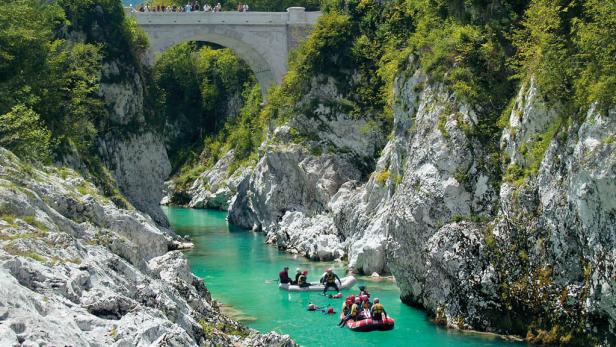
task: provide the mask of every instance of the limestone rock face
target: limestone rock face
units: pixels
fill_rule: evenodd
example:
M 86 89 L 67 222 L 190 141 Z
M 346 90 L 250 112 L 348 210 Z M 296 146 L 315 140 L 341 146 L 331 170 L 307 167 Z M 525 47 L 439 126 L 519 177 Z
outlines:
M 498 280 L 495 268 L 489 262 L 489 250 L 485 243 L 484 237 L 480 226 L 469 222 L 450 223 L 442 227 L 429 239 L 422 252 L 426 254 L 426 273 L 423 279 L 424 287 L 422 294 L 423 305 L 438 319 L 445 322 L 450 326 L 462 329 L 475 328 L 488 328 L 482 324 L 497 315 L 499 307 Z
M 616 132 L 616 110 L 600 111 L 594 106 L 581 116 L 570 115 L 557 106 L 547 105 L 532 79 L 520 92 L 501 141 L 501 148 L 508 149 L 537 148 L 538 144 L 545 143 L 545 151 L 538 161 L 537 172 L 522 183 L 518 180 L 507 180 L 501 185 L 500 196 L 502 208 L 497 217 L 493 234 L 497 244 L 510 245 L 510 254 L 524 254 L 522 261 L 511 256 L 502 259 L 503 267 L 514 265 L 505 278 L 511 281 L 521 281 L 525 274 L 523 266 L 529 266 L 531 279 L 542 282 L 543 287 L 530 289 L 540 293 L 540 298 L 522 304 L 540 304 L 543 309 L 535 314 L 574 326 L 580 326 L 580 333 L 597 336 L 612 344 L 616 341 L 614 294 L 616 269 L 606 264 L 612 264 L 616 255 L 616 159 L 614 155 Z M 508 167 L 532 164 L 533 156 L 512 155 Z
M 345 252 L 338 235 L 338 231 L 331 218 L 323 214 L 312 217 L 307 217 L 301 212 L 286 212 L 277 226 L 275 231 L 268 234 L 268 242 L 276 244 L 281 248 L 293 253 L 301 254 L 310 259 L 327 261 L 342 258 Z
M 144 84 L 141 75 L 131 67 L 123 65 L 119 66 L 120 62 L 112 61 L 104 65 L 103 73 L 108 79 L 121 81 L 101 84 L 101 93 L 106 104 L 107 116 L 111 123 L 111 132 L 99 134 L 98 143 L 99 153 L 105 164 L 109 168 L 122 192 L 136 208 L 149 214 L 157 223 L 168 227 L 168 223 L 159 206 L 162 196 L 163 181 L 170 175 L 171 167 L 167 154 L 163 137 L 159 132 L 152 130 L 145 117 L 144 96 Z M 128 77 L 122 78 L 117 78 L 122 74 Z M 127 131 L 117 131 L 122 129 Z
M 414 78 L 399 82 L 398 97 L 404 105 L 396 110 L 402 114 L 403 124 L 409 124 L 406 139 L 405 159 L 400 167 L 403 172 L 393 193 L 387 203 L 384 229 L 389 237 L 388 250 L 388 267 L 396 277 L 403 294 L 421 305 L 423 298 L 422 292 L 427 287 L 424 280 L 426 273 L 426 254 L 421 251 L 442 225 L 447 223 L 455 216 L 485 215 L 489 213 L 496 196 L 495 190 L 485 184 L 489 173 L 480 162 L 486 155 L 479 144 L 474 143 L 463 130 L 476 124 L 476 115 L 465 105 L 457 101 L 454 96 L 440 87 L 428 85 L 419 91 L 415 86 L 422 81 L 421 74 L 417 73 Z
M 70 169 L 47 167 L 38 169 L 22 162 L 8 151 L 0 148 L 0 323 L 0 346 L 22 345 L 173 346 L 219 345 L 224 346 L 277 344 L 281 346 L 296 346 L 288 336 L 270 334 L 263 336 L 223 316 L 211 298 L 202 280 L 193 275 L 183 254 L 178 251 L 170 251 L 177 236 L 157 225 L 150 216 L 137 211 L 120 209 L 100 194 L 94 186 Z M 237 336 L 224 333 L 221 329 L 240 332 Z
M 251 175 L 244 178 L 238 187 L 238 194 L 229 210 L 229 221 L 242 227 L 257 230 L 262 230 L 267 233 L 274 232 L 279 222 L 288 211 L 297 211 L 302 212 L 308 216 L 325 212 L 328 201 L 337 191 L 340 186 L 346 181 L 359 179 L 361 175 L 360 171 L 351 163 L 351 156 L 327 154 L 316 156 L 310 154 L 300 145 L 277 145 L 268 148 L 267 152 L 256 165 Z
M 252 171 L 248 168 L 241 168 L 229 175 L 229 170 L 232 163 L 235 151 L 231 150 L 222 157 L 217 162 L 211 169 L 204 172 L 197 178 L 188 191 L 190 198 L 189 207 L 194 208 L 200 208 L 217 209 L 226 211 L 229 207 L 232 198 L 235 194 L 241 181 Z
M 504 179 L 496 182 L 501 193 L 495 197 L 489 172 L 473 169 L 480 166 L 481 150 L 457 128 L 449 128 L 449 120 L 443 126 L 450 131 L 448 139 L 418 124 L 423 110 L 420 104 L 407 151 L 408 155 L 401 183 L 389 201 L 390 211 L 383 224 L 388 239 L 386 264 L 395 276 L 405 302 L 424 307 L 440 322 L 457 327 L 525 334 L 527 327 L 542 321 L 573 329 L 577 336 L 592 336 L 608 344 L 614 339 L 614 268 L 605 264 L 613 263 L 615 226 L 616 176 L 613 138 L 616 132 L 614 112 L 602 113 L 592 107 L 583 117 L 573 118 L 556 105 L 549 106 L 532 80 L 520 90 L 501 140 Z M 549 326 L 528 329 L 531 337 Z M 485 220 L 479 223 L 451 222 L 464 219 Z M 536 170 L 524 175 L 514 168 L 530 170 L 535 164 Z M 458 174 L 460 167 L 469 168 L 465 175 Z M 490 210 L 496 200 L 499 204 L 499 210 Z M 463 141 L 449 145 L 456 138 Z
M 162 187 L 171 170 L 165 147 L 161 139 L 152 132 L 148 132 L 138 135 L 133 135 L 126 138 L 117 138 L 112 136 L 101 139 L 99 149 L 122 191 L 136 208 L 149 214 L 158 223 L 164 226 L 169 226 L 166 218 L 162 212 L 159 205 L 162 195 Z

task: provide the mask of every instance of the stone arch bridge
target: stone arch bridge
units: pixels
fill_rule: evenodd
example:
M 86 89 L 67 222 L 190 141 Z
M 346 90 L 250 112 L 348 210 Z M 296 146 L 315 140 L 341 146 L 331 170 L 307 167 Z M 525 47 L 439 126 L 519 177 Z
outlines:
M 288 62 L 289 52 L 305 39 L 321 14 L 320 12 L 307 12 L 301 7 L 291 7 L 285 12 L 185 12 L 172 13 L 162 12 L 133 12 L 129 14 L 135 17 L 138 24 L 148 35 L 150 42 L 149 62 L 153 63 L 155 55 L 176 44 L 189 41 L 203 41 L 217 44 L 231 49 L 249 65 L 255 74 L 264 94 L 268 87 L 273 83 L 280 83 L 288 68 Z

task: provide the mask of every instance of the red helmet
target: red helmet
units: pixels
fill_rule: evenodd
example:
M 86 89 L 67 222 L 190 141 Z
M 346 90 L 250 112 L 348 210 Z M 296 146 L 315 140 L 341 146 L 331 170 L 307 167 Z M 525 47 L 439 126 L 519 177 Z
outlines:
M 375 298 L 374 301 L 375 304 L 380 302 L 379 298 Z
M 349 305 L 353 303 L 353 301 L 351 299 L 347 298 L 345 302 L 348 306 Z
M 303 275 L 307 275 L 308 273 L 308 272 L 306 269 L 303 273 Z
M 355 295 L 351 295 L 348 297 L 353 303 L 355 300 Z
M 361 295 L 361 299 L 363 302 L 367 302 L 368 301 L 368 297 L 364 295 L 362 297 Z
M 333 314 L 335 313 L 333 307 L 330 307 L 327 312 L 329 314 Z

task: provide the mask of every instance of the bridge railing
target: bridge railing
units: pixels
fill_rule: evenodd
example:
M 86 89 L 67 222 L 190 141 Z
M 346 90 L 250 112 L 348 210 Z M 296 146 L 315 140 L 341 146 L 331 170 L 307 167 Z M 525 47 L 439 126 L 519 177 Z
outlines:
M 212 12 L 195 11 L 189 12 L 140 12 L 130 7 L 125 7 L 126 13 L 136 18 L 138 24 L 143 25 L 155 25 L 222 24 L 257 25 L 314 25 L 322 12 L 306 12 L 303 7 L 294 7 L 288 8 L 286 12 L 236 12 L 232 11 Z

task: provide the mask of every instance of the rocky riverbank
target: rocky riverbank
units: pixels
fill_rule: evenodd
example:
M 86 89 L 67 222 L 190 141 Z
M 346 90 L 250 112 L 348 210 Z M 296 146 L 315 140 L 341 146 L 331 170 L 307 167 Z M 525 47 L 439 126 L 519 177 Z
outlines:
M 0 147 L 0 345 L 81 345 L 182 346 L 197 345 L 296 346 L 290 338 L 273 333 L 262 335 L 224 316 L 210 295 L 202 280 L 193 275 L 185 257 L 177 249 L 181 242 L 173 232 L 160 227 L 147 215 L 134 209 L 119 209 L 90 183 L 70 169 L 51 167 L 33 167 Z

